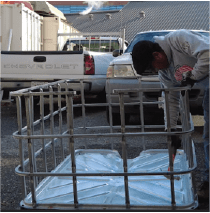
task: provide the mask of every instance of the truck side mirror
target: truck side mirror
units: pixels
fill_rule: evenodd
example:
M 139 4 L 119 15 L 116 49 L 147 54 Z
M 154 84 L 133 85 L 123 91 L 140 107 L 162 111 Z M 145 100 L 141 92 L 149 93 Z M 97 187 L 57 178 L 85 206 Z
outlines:
M 120 50 L 114 50 L 113 53 L 113 57 L 117 57 L 121 55 L 122 55 L 123 51 L 122 49 Z

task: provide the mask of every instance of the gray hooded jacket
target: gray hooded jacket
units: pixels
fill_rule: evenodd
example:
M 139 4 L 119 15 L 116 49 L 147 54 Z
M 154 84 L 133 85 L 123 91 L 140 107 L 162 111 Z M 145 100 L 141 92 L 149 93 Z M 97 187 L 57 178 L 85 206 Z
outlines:
M 164 88 L 176 87 L 180 86 L 181 82 L 175 78 L 176 72 L 180 70 L 180 68 L 184 67 L 191 68 L 193 77 L 196 81 L 205 78 L 209 73 L 209 38 L 198 33 L 192 31 L 184 30 L 178 30 L 170 33 L 165 36 L 155 36 L 154 39 L 161 47 L 164 51 L 167 56 L 168 60 L 170 64 L 169 68 L 163 70 L 159 70 L 159 78 L 161 83 Z M 179 114 L 180 92 L 171 92 L 169 96 L 170 121 L 171 128 L 175 128 L 176 126 Z M 165 115 L 165 124 L 167 127 L 166 119 Z

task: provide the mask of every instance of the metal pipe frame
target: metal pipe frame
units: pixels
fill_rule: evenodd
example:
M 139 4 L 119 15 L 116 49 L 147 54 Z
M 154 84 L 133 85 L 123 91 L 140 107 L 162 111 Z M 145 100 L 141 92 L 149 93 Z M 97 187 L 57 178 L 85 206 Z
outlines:
M 70 94 L 66 96 L 67 108 L 67 117 L 68 123 L 67 121 L 68 127 L 68 131 L 71 135 L 75 134 L 73 132 L 73 104 L 72 95 Z M 76 174 L 76 166 L 75 153 L 74 142 L 74 138 L 72 137 L 68 139 L 69 145 L 69 151 L 71 158 L 71 160 L 72 174 Z M 77 176 L 73 176 L 73 185 L 74 199 L 74 203 L 76 209 L 78 205 L 77 185 Z
M 126 175 L 128 171 L 127 164 L 127 154 L 126 149 L 127 151 L 126 144 L 126 139 L 124 135 L 122 134 L 122 150 L 123 166 L 125 175 L 124 178 L 125 197 L 126 208 L 129 209 L 130 207 L 129 188 L 128 185 L 128 176 Z M 124 97 L 122 93 L 119 93 L 120 110 L 121 120 L 121 133 L 126 133 L 125 132 L 125 120 L 124 103 Z
M 54 112 L 53 107 L 53 97 L 52 92 L 53 94 L 53 90 L 52 86 L 49 86 L 49 92 L 51 93 L 49 98 L 50 98 L 49 108 L 50 110 L 50 134 L 53 135 L 54 135 L 54 121 L 53 110 Z M 52 147 L 52 151 L 53 161 L 54 169 L 56 166 L 56 162 L 55 147 L 55 142 L 53 137 L 51 138 L 52 144 L 51 142 Z
M 140 102 L 139 106 L 140 114 L 141 128 L 141 132 L 144 132 L 145 131 L 144 116 L 143 100 L 143 94 L 142 90 L 141 93 L 139 90 L 139 104 Z M 145 140 L 144 136 L 142 136 L 143 148 L 144 151 L 146 149 Z M 139 84 L 139 89 L 140 91 L 142 86 L 141 83 L 141 79 L 140 77 L 138 78 Z
M 104 204 L 100 205 L 94 204 L 96 205 L 86 204 L 78 204 L 78 210 L 85 211 L 88 209 L 90 212 L 91 210 L 99 212 L 102 208 L 105 211 L 112 211 L 127 210 L 125 206 L 123 205 L 112 205 Z M 137 205 L 131 205 L 129 210 L 138 211 L 142 210 L 143 211 L 149 211 L 147 210 L 154 211 L 167 211 L 168 213 L 169 207 L 167 206 L 159 206 L 153 205 L 155 206 Z M 37 206 L 37 209 L 43 210 L 43 208 L 46 209 L 48 209 L 50 205 L 53 209 L 57 210 L 61 210 L 68 211 L 75 210 L 74 204 L 42 204 L 42 206 L 41 207 Z M 180 206 L 176 206 L 176 210 L 179 211 L 183 211 L 183 209 L 184 209 L 188 210 L 193 208 L 193 204 L 189 204 L 189 205 Z M 21 202 L 21 205 L 24 206 L 24 202 Z M 27 209 L 31 209 L 33 208 L 27 207 L 25 208 Z M 173 210 L 172 207 L 171 210 Z
M 189 89 L 187 88 L 178 88 L 162 89 L 158 88 L 148 89 L 141 89 L 141 77 L 138 77 L 139 83 L 139 89 L 131 90 L 114 90 L 113 92 L 119 94 L 119 103 L 112 103 L 110 96 L 111 91 L 108 87 L 108 95 L 109 99 L 107 104 L 85 104 L 84 84 L 92 81 L 85 79 L 63 80 L 14 92 L 10 94 L 16 98 L 18 123 L 18 131 L 13 134 L 14 138 L 19 139 L 20 151 L 19 149 L 20 159 L 20 165 L 16 167 L 15 172 L 22 177 L 22 183 L 23 199 L 26 195 L 26 183 L 25 178 L 29 177 L 29 182 L 32 199 L 32 208 L 39 208 L 36 199 L 36 188 L 38 184 L 38 177 L 63 176 L 70 176 L 73 180 L 74 205 L 66 205 L 77 209 L 84 205 L 78 204 L 77 185 L 77 177 L 88 176 L 120 176 L 124 177 L 125 196 L 125 205 L 126 209 L 135 209 L 136 207 L 130 205 L 128 182 L 128 176 L 170 175 L 171 191 L 171 210 L 179 209 L 176 205 L 174 186 L 174 175 L 178 175 L 191 173 L 197 166 L 196 162 L 195 151 L 191 140 L 190 135 L 194 129 L 189 111 L 189 103 L 187 91 L 185 96 L 181 98 L 181 103 L 182 111 L 181 115 L 182 121 L 181 131 L 171 132 L 168 99 L 170 91 L 180 91 Z M 163 128 L 163 125 L 144 125 L 144 119 L 143 104 L 158 104 L 163 102 L 158 101 L 154 102 L 143 102 L 143 91 L 156 91 L 165 92 L 166 104 L 167 126 L 167 132 L 152 132 L 153 135 L 165 135 L 168 139 L 169 160 L 170 172 L 153 172 L 129 173 L 127 167 L 126 138 L 140 136 L 143 138 L 143 149 L 145 150 L 144 136 L 151 135 L 151 132 L 145 132 L 145 128 Z M 79 138 L 99 138 L 101 137 L 116 137 L 121 138 L 122 142 L 123 173 L 76 173 L 75 147 L 75 143 L 74 139 Z M 65 160 L 63 139 L 68 139 L 70 157 L 72 169 L 71 173 L 55 173 L 48 172 L 47 163 L 47 149 L 52 148 L 53 162 L 54 169 L 57 165 L 56 162 L 55 145 L 60 141 L 61 151 L 61 159 Z M 181 135 L 184 139 L 183 147 L 188 157 L 189 163 L 189 169 L 182 171 L 173 171 L 172 152 L 169 137 L 172 135 Z M 97 106 L 107 106 L 109 109 L 110 126 L 86 127 L 86 120 L 85 107 L 95 107 Z M 124 105 L 138 105 L 141 113 L 141 125 L 133 126 L 125 125 L 125 118 Z M 73 111 L 74 107 L 82 107 L 83 127 L 74 128 L 74 121 Z M 76 82 L 80 84 L 81 104 L 73 105 L 73 96 L 77 93 L 74 91 L 69 91 L 69 85 Z M 112 112 L 112 106 L 120 106 L 121 126 L 113 127 Z M 132 103 L 124 103 L 124 95 L 129 92 L 139 92 L 139 101 Z M 38 96 L 40 100 L 40 119 L 34 121 L 34 115 L 33 102 L 34 96 Z M 27 123 L 26 127 L 22 127 L 21 97 L 25 97 L 26 109 L 26 115 Z M 37 172 L 36 158 L 43 153 L 43 161 L 45 172 Z M 49 107 L 50 105 L 50 111 L 48 115 L 44 116 L 44 96 L 50 96 Z M 87 134 L 86 129 L 107 129 L 110 133 Z M 54 116 L 59 115 L 59 134 L 54 134 Z M 62 125 L 63 125 L 62 116 L 62 112 L 67 112 L 67 130 L 63 130 Z M 23 140 L 28 140 L 28 158 L 24 160 L 24 153 Z M 53 96 L 58 96 L 58 110 L 54 111 L 53 104 Z M 45 121 L 50 121 L 50 134 L 45 134 Z M 41 141 L 42 146 L 39 150 L 35 151 L 36 138 Z M 141 128 L 141 132 L 132 133 L 125 131 L 136 127 Z M 40 124 L 40 135 L 34 135 L 34 127 Z M 66 107 L 61 106 L 61 96 L 66 96 Z M 74 129 L 84 129 L 83 134 L 74 134 Z M 116 205 L 102 205 L 112 209 Z M 62 91 L 61 83 L 65 85 L 65 91 Z M 121 129 L 121 132 L 114 132 L 115 129 Z M 45 139 L 51 139 L 46 145 Z M 29 171 L 26 171 L 27 164 L 29 167 Z M 138 209 L 145 209 L 141 205 Z M 107 82 L 109 86 L 109 78 Z M 54 88 L 58 88 L 54 92 Z
M 32 147 L 32 139 L 28 139 L 28 150 L 29 160 L 30 176 L 30 185 L 32 197 L 32 204 L 34 208 L 36 207 L 36 203 L 35 186 L 35 176 L 33 176 L 34 170 L 33 158 Z M 30 107 L 31 109 L 29 97 L 26 97 L 25 99 L 26 111 L 27 117 L 26 115 L 27 121 L 27 133 L 30 137 L 31 133 L 31 118 Z
M 165 91 L 165 97 L 166 113 L 167 127 L 167 131 L 171 132 L 170 118 L 169 107 L 169 91 Z M 173 159 L 171 145 L 171 140 L 168 135 L 167 138 L 168 144 L 169 160 L 169 165 L 170 171 L 174 171 L 173 168 Z M 174 178 L 173 173 L 170 177 L 171 193 L 171 203 L 173 207 L 176 205 L 175 198 L 174 181 Z
M 59 134 L 62 134 L 62 122 L 63 124 L 62 115 L 62 110 L 61 99 L 61 95 L 58 95 L 58 105 L 59 121 Z M 64 139 L 60 138 L 61 148 L 61 157 L 63 161 L 64 159 L 64 151 L 63 140 Z M 61 93 L 61 86 L 62 85 L 58 84 L 58 92 Z
M 44 125 L 44 101 L 43 96 L 40 96 L 40 119 L 41 125 L 40 134 L 43 135 L 45 134 Z M 46 151 L 45 141 L 43 137 L 42 140 L 42 145 L 43 155 L 43 159 L 44 167 L 46 172 L 48 171 L 47 166 Z M 40 92 L 43 92 L 43 90 L 44 89 L 40 88 Z
M 22 133 L 22 113 L 21 108 L 22 110 L 21 103 L 21 99 L 20 97 L 16 97 L 17 109 L 17 114 L 18 130 L 18 134 L 21 135 Z M 20 169 L 23 173 L 25 171 L 24 162 L 24 153 L 23 149 L 24 149 L 23 145 L 23 140 L 21 139 L 19 139 L 19 149 L 20 165 Z M 25 177 L 23 178 L 21 178 L 22 195 L 22 199 L 24 199 L 27 194 L 26 189 L 26 181 Z
M 98 133 L 97 135 L 95 134 L 77 134 L 71 135 L 66 133 L 68 133 L 67 131 L 62 134 L 48 135 L 34 135 L 30 136 L 26 135 L 25 136 L 17 135 L 14 134 L 14 138 L 17 139 L 37 139 L 46 138 L 44 139 L 51 138 L 73 138 L 71 137 L 78 138 L 83 138 L 85 137 L 90 138 L 107 137 L 117 137 L 124 136 L 128 137 L 143 136 L 147 136 L 151 135 L 151 132 L 146 132 L 128 133 Z M 188 134 L 192 133 L 193 129 L 192 130 L 181 132 L 153 132 L 153 135 L 166 135 L 164 136 L 179 135 Z

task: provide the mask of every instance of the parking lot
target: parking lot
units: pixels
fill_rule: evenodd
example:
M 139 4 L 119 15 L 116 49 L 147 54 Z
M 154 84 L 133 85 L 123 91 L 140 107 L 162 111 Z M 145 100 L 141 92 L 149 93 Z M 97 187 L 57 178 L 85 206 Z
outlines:
M 1 152 L 2 156 L 1 183 L 1 211 L 7 211 L 20 210 L 19 204 L 22 199 L 21 194 L 21 188 L 19 178 L 15 173 L 15 168 L 19 163 L 19 157 L 18 159 L 19 152 L 18 145 L 18 141 L 12 137 L 13 132 L 17 131 L 17 125 L 16 104 L 2 104 L 1 109 Z M 195 127 L 195 131 L 192 135 L 195 145 L 196 149 L 197 160 L 198 166 L 195 172 L 196 187 L 202 182 L 202 173 L 204 170 L 204 157 L 202 139 L 202 127 Z M 87 114 L 89 122 L 96 122 L 95 125 L 107 125 L 106 114 L 105 106 L 101 108 L 97 107 L 87 108 Z M 136 153 L 138 149 L 138 141 L 134 141 L 128 145 L 129 150 L 132 150 L 128 154 L 132 158 Z M 161 119 L 157 114 L 153 113 L 154 114 L 145 115 L 149 121 L 156 123 Z M 79 110 L 75 110 L 75 117 L 76 125 L 82 126 L 81 114 Z M 208 211 L 208 203 L 205 203 L 200 206 L 198 210 Z M 97 147 L 97 141 L 88 142 L 90 147 Z M 150 143 L 151 149 L 155 144 L 156 140 L 161 140 L 161 138 L 153 138 L 151 145 Z M 136 122 L 135 117 L 131 117 L 131 124 Z M 37 115 L 35 109 L 35 117 L 40 115 Z M 103 142 L 106 143 L 106 141 Z

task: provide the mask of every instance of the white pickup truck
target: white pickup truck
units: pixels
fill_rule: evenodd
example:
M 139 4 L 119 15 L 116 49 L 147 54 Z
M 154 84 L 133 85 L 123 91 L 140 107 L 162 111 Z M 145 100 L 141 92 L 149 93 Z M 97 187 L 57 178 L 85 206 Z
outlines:
M 1 97 L 3 101 L 9 99 L 9 92 L 12 91 L 38 85 L 63 79 L 98 79 L 100 80 L 95 80 L 85 88 L 86 94 L 96 94 L 105 99 L 105 88 L 106 74 L 109 64 L 113 59 L 112 50 L 119 51 L 124 44 L 123 50 L 127 47 L 126 42 L 122 43 L 122 39 L 116 37 L 98 38 L 84 38 L 85 42 L 83 43 L 77 39 L 71 42 L 66 42 L 66 48 L 61 51 L 1 51 Z M 79 91 L 80 84 L 74 84 L 72 89 Z M 88 51 L 89 41 L 94 40 L 91 44 L 90 49 L 95 51 Z M 80 48 L 76 49 L 79 44 Z M 106 49 L 111 51 L 105 52 Z M 95 49 L 99 47 L 99 51 Z M 76 41 L 80 42 L 77 45 Z M 112 46 L 114 49 L 110 50 Z

